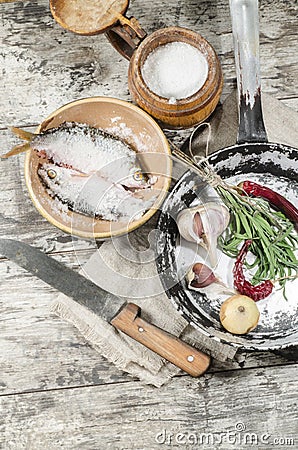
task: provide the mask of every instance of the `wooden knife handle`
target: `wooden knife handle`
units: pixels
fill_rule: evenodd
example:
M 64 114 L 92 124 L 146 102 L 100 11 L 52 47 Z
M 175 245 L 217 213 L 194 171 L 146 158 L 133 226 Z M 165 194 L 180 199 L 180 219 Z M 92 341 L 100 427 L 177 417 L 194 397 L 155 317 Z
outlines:
M 141 311 L 140 307 L 132 303 L 129 303 L 112 319 L 111 324 L 115 327 L 153 351 L 194 377 L 202 375 L 208 368 L 210 364 L 210 356 L 199 351 L 193 347 L 167 332 L 145 321 L 140 317 Z

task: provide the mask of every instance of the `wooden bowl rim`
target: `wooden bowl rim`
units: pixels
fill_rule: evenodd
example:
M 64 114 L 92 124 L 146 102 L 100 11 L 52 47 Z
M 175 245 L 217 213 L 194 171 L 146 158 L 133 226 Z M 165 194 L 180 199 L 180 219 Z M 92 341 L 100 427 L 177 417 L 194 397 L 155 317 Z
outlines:
M 92 30 L 93 31 L 76 30 L 72 29 L 61 17 L 57 12 L 53 4 L 55 2 L 52 0 L 49 1 L 50 10 L 54 19 L 60 26 L 68 31 L 69 31 L 76 34 L 86 36 L 90 36 L 104 33 L 116 24 L 118 20 L 118 17 L 116 13 L 114 17 L 112 16 L 111 15 L 111 20 L 109 24 L 104 27 L 97 28 Z M 127 2 L 126 3 L 123 8 L 118 12 L 123 15 L 124 15 L 128 9 L 130 0 L 124 0 Z
M 170 187 L 172 171 L 172 160 L 169 158 L 169 173 L 164 178 L 164 182 L 163 189 L 155 202 L 149 210 L 139 219 L 128 225 L 125 230 L 123 228 L 110 232 L 93 233 L 77 230 L 73 231 L 71 227 L 61 223 L 57 220 L 43 208 L 34 192 L 31 182 L 30 169 L 30 163 L 32 150 L 29 150 L 26 155 L 24 168 L 25 180 L 30 197 L 35 207 L 38 211 L 47 221 L 61 230 L 69 234 L 84 238 L 103 240 L 114 237 L 127 234 L 143 225 L 155 214 L 163 202 Z M 123 100 L 111 97 L 95 96 L 96 97 L 84 98 L 67 103 L 53 112 L 36 128 L 35 132 L 39 133 L 42 129 L 48 125 L 51 119 L 63 111 L 74 105 L 78 105 L 84 103 L 103 102 L 121 105 L 133 110 L 142 116 L 151 123 L 161 137 L 166 154 L 171 155 L 170 145 L 161 129 L 154 119 L 147 113 L 137 106 Z

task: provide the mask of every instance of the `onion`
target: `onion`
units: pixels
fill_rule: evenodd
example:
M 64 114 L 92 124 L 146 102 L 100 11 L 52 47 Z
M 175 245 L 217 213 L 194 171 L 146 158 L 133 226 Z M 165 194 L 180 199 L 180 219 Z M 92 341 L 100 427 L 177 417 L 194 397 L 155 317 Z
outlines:
M 234 295 L 222 303 L 220 311 L 220 320 L 224 328 L 228 331 L 234 334 L 245 334 L 249 332 L 254 329 L 257 325 L 259 320 L 260 314 L 257 306 L 253 299 L 244 295 Z

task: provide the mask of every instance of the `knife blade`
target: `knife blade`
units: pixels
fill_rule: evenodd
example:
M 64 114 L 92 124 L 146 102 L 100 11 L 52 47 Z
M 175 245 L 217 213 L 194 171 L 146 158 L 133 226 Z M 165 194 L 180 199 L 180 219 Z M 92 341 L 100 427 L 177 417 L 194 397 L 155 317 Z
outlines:
M 40 279 L 98 315 L 118 329 L 193 376 L 199 376 L 207 370 L 210 364 L 210 357 L 165 331 L 147 322 L 141 318 L 141 311 L 140 307 L 106 291 L 82 275 L 67 267 L 38 249 L 22 242 L 10 239 L 0 239 L 0 253 Z

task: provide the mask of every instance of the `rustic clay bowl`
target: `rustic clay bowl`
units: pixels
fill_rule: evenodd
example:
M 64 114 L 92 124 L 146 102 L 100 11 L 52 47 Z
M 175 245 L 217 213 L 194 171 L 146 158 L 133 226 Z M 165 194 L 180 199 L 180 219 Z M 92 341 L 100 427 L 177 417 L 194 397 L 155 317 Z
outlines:
M 90 217 L 67 210 L 61 213 L 57 206 L 57 202 L 50 197 L 37 174 L 40 159 L 34 151 L 29 151 L 26 156 L 25 165 L 25 177 L 30 196 L 37 210 L 51 223 L 63 231 L 77 236 L 102 240 L 127 233 L 141 226 L 152 217 L 162 203 L 169 187 L 172 168 L 169 145 L 161 129 L 151 117 L 139 108 L 127 102 L 113 98 L 99 97 L 93 97 L 72 102 L 60 108 L 51 114 L 37 129 L 37 133 L 44 130 L 55 127 L 66 121 L 73 121 L 87 124 L 104 129 L 114 129 L 113 134 L 117 136 L 117 130 L 121 129 L 119 135 L 139 153 L 143 165 L 150 174 L 158 174 L 157 181 L 154 185 L 153 191 L 156 198 L 152 207 L 140 218 L 127 223 L 121 222 L 112 222 Z M 121 134 L 123 127 L 125 135 Z

